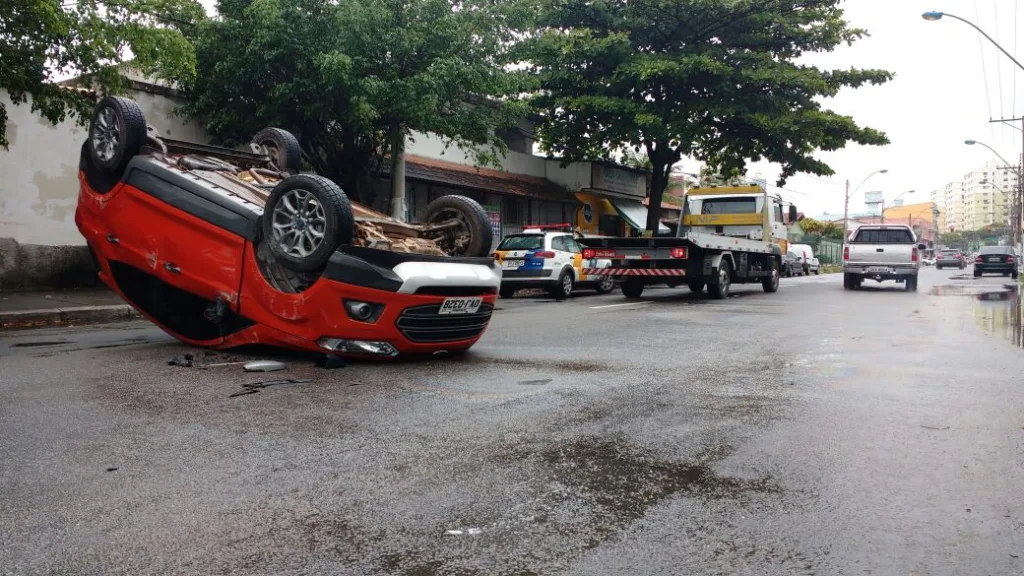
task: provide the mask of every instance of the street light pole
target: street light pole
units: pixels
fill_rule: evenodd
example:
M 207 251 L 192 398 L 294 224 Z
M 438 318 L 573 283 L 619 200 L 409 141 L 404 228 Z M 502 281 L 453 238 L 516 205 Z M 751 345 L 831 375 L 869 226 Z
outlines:
M 885 220 L 884 214 L 887 209 L 891 208 L 896 201 L 904 195 L 916 192 L 914 190 L 910 190 L 904 192 L 900 194 L 895 198 L 893 200 L 888 206 L 883 206 L 880 217 L 881 217 L 881 223 L 884 224 Z
M 922 18 L 928 21 L 936 21 L 944 17 L 948 17 L 958 20 L 967 24 L 975 29 L 994 45 L 1016 64 L 1020 68 L 1024 71 L 1024 66 L 1011 54 L 979 27 L 970 21 L 952 14 L 936 11 L 922 13 Z
M 1015 248 L 1020 248 L 1022 237 L 1022 211 L 1024 208 L 1024 178 L 1022 178 L 1022 170 L 1024 170 L 1024 157 L 1022 157 L 1022 165 L 1017 167 L 1011 164 L 993 148 L 985 143 L 970 139 L 965 141 L 966 145 L 980 145 L 988 149 L 1002 161 L 1006 168 L 1014 172 L 1017 177 L 1017 188 L 1011 200 L 1011 209 L 1013 212 L 1011 219 L 1011 229 L 1012 241 Z
M 846 182 L 844 208 L 843 231 L 842 241 L 846 244 L 848 231 L 848 211 L 850 195 L 850 184 L 848 178 Z M 882 169 L 871 173 L 861 182 L 854 191 L 854 194 L 861 187 L 873 176 L 880 173 L 884 174 L 889 171 L 886 169 Z

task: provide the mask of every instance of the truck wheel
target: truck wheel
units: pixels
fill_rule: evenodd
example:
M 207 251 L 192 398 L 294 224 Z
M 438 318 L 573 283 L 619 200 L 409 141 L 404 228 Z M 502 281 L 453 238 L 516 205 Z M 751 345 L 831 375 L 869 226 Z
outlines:
M 279 170 L 286 171 L 293 174 L 298 174 L 301 170 L 301 150 L 298 140 L 292 133 L 280 128 L 265 128 L 259 132 L 251 139 L 251 143 L 262 147 Z
M 704 290 L 704 286 L 705 286 L 703 281 L 696 281 L 690 280 L 687 284 L 690 291 L 694 293 L 700 293 Z
M 602 276 L 601 280 L 600 280 L 596 286 L 596 290 L 598 294 L 608 294 L 614 289 L 615 283 L 613 276 Z
M 567 269 L 563 269 L 557 281 L 557 284 L 550 289 L 551 295 L 557 300 L 561 301 L 571 296 L 574 286 L 574 280 L 572 272 Z
M 711 297 L 715 299 L 724 299 L 728 297 L 731 283 L 731 267 L 728 261 L 723 258 L 720 263 L 718 269 L 709 283 L 708 281 L 708 292 Z
M 493 240 L 493 230 L 487 213 L 479 203 L 472 199 L 461 195 L 448 195 L 438 198 L 426 206 L 423 222 L 427 229 L 426 236 L 437 241 L 440 248 L 450 256 L 477 257 L 487 257 L 491 251 Z
M 262 223 L 263 241 L 268 242 L 272 254 L 282 265 L 297 272 L 313 272 L 321 270 L 339 245 L 352 243 L 354 222 L 349 200 L 340 187 L 326 178 L 314 175 L 300 174 L 285 178 L 272 191 L 265 206 Z
M 910 277 L 908 276 L 905 280 L 905 291 L 909 292 L 912 291 L 917 291 L 917 277 Z
M 771 275 L 768 277 L 762 279 L 762 284 L 764 292 L 769 293 L 774 293 L 778 291 L 779 287 L 779 270 L 778 263 L 773 261 Z
M 856 284 L 853 275 L 848 273 L 844 273 L 844 288 L 847 290 L 852 290 L 856 289 Z
M 95 166 L 105 173 L 119 177 L 130 159 L 139 153 L 147 137 L 146 121 L 139 105 L 133 100 L 118 96 L 108 96 L 103 98 L 95 108 L 90 125 L 88 144 L 90 158 Z
M 502 286 L 499 290 L 500 298 L 512 298 L 516 292 L 516 288 L 509 286 Z
M 645 287 L 642 282 L 635 280 L 626 280 L 621 285 L 621 291 L 626 298 L 635 299 L 641 298 Z

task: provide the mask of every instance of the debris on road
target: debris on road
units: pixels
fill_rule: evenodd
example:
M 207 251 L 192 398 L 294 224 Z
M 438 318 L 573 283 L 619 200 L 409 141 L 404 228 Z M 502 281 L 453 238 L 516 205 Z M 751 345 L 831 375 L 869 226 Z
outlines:
M 465 535 L 478 535 L 482 533 L 482 528 L 468 528 L 464 530 L 458 529 L 452 529 L 445 532 L 446 535 L 456 536 Z
M 280 380 L 276 380 L 253 383 L 242 384 L 244 390 L 230 395 L 229 398 L 258 393 L 260 390 L 274 386 L 290 384 L 299 384 L 312 382 L 312 379 L 284 379 Z
M 194 363 L 194 356 L 191 354 L 180 355 L 172 356 L 167 362 L 168 365 L 173 366 L 188 367 L 192 367 Z
M 317 361 L 315 365 L 317 367 L 329 370 L 339 369 L 347 366 L 346 361 L 340 357 L 335 355 L 323 354 Z
M 287 366 L 285 363 L 279 361 L 269 360 L 250 361 L 244 365 L 244 370 L 248 372 L 268 372 L 284 370 Z

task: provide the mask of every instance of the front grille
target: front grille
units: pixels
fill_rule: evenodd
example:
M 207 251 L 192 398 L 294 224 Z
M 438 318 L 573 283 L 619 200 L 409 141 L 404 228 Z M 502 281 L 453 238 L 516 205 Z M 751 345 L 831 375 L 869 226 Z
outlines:
M 425 343 L 451 342 L 475 338 L 483 332 L 489 322 L 493 309 L 492 305 L 483 302 L 476 313 L 459 315 L 438 315 L 440 305 L 432 305 L 415 307 L 406 309 L 397 320 L 396 325 L 403 335 L 412 342 Z
M 469 286 L 425 286 L 417 289 L 415 293 L 421 295 L 452 296 L 467 296 L 465 297 L 480 296 L 497 293 L 497 289 L 493 287 Z

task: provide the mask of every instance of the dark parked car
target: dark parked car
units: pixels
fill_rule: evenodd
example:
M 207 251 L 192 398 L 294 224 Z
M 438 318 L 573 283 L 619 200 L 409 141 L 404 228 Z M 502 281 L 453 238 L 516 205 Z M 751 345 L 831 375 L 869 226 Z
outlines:
M 975 258 L 974 265 L 974 276 L 979 277 L 985 273 L 999 273 L 1005 276 L 1009 275 L 1014 279 L 1018 278 L 1020 259 L 1013 248 L 1008 246 L 991 246 L 982 248 Z
M 781 275 L 786 277 L 799 276 L 805 274 L 802 255 L 791 250 L 783 256 L 782 263 Z
M 963 255 L 959 249 L 946 249 L 939 252 L 936 258 L 936 268 L 940 270 L 946 267 L 955 267 L 959 269 L 964 269 L 966 266 L 966 261 Z

